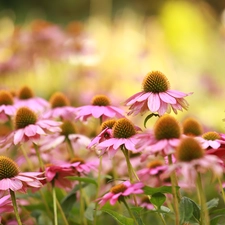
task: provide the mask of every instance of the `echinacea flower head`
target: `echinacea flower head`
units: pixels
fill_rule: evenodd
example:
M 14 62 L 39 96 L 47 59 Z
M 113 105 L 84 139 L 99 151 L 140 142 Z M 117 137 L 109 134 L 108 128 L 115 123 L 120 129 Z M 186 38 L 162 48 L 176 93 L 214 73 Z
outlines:
M 225 142 L 225 138 L 220 134 L 214 131 L 209 131 L 207 132 L 202 134 L 202 136 L 198 137 L 195 138 L 201 143 L 201 144 L 204 150 L 205 149 L 209 150 L 212 149 L 217 149 L 223 146 L 224 149 Z
M 77 157 L 75 157 L 70 160 L 70 162 L 71 166 L 74 170 L 77 175 L 79 176 L 84 175 L 86 175 L 92 171 L 97 171 L 97 164 L 95 163 L 85 161 L 83 158 Z
M 116 123 L 116 119 L 110 119 L 106 120 L 106 121 L 102 123 L 101 127 L 101 131 L 96 137 L 92 139 L 90 143 L 87 147 L 89 149 L 91 149 L 96 150 L 96 146 L 103 141 L 108 139 L 111 138 L 112 138 L 112 129 L 115 123 Z
M 15 117 L 14 124 L 15 130 L 8 135 L 5 139 L 1 140 L 1 145 L 4 146 L 10 147 L 12 144 L 17 145 L 18 143 L 25 142 L 30 140 L 34 142 L 35 143 L 39 140 L 42 135 L 46 135 L 48 133 L 60 132 L 61 131 L 60 127 L 61 123 L 56 121 L 44 119 L 38 119 L 36 113 L 29 108 L 27 107 L 22 107 L 17 110 Z
M 16 110 L 15 105 L 14 107 L 14 102 L 13 97 L 9 91 L 4 90 L 0 90 L 0 121 L 2 121 L 4 122 L 8 120 L 15 114 Z
M 161 116 L 156 122 L 153 129 L 154 137 L 155 140 L 150 145 L 148 150 L 150 154 L 153 154 L 160 153 L 163 155 L 168 155 L 174 152 L 175 147 L 179 144 L 180 139 L 181 135 L 181 127 L 178 121 L 172 116 L 168 114 L 164 114 L 166 115 Z
M 0 214 L 4 213 L 5 212 L 13 212 L 13 207 L 12 202 L 10 198 L 10 195 L 6 195 L 0 198 Z M 1 221 L 1 215 L 0 217 L 0 223 Z
M 203 134 L 203 128 L 201 124 L 200 125 L 199 121 L 194 118 L 190 117 L 191 118 L 187 118 L 183 121 L 182 125 L 183 129 L 183 133 L 188 136 L 199 136 Z
M 109 157 L 112 158 L 119 149 L 124 147 L 128 150 L 136 152 L 138 152 L 136 146 L 140 140 L 136 137 L 138 136 L 137 129 L 131 121 L 126 118 L 119 118 L 115 123 L 112 128 L 112 137 L 99 143 L 96 147 L 101 152 L 100 156 L 101 155 L 107 152 Z
M 15 99 L 15 106 L 17 109 L 25 106 L 29 108 L 37 113 L 42 113 L 50 107 L 48 101 L 40 97 L 35 96 L 33 91 L 30 87 L 26 86 L 24 86 L 20 88 L 17 95 Z
M 47 164 L 45 167 L 45 172 L 46 180 L 54 184 L 54 186 L 67 189 L 72 187 L 73 182 L 66 177 L 70 176 L 74 176 L 75 174 L 75 173 L 72 167 L 67 165 L 66 163 L 61 165 L 57 165 Z
M 216 177 L 218 177 L 222 175 L 223 171 L 223 163 L 217 156 L 213 155 L 207 155 L 201 145 L 195 138 L 191 137 L 186 137 L 181 140 L 181 141 L 179 145 L 177 146 L 175 154 L 176 161 L 169 169 L 169 170 L 178 169 L 179 167 L 179 171 L 183 176 L 185 181 L 191 183 L 191 182 L 195 182 L 197 174 L 198 173 L 205 173 L 209 170 L 211 170 Z
M 151 186 L 156 186 L 158 182 L 159 179 L 156 179 L 155 182 L 153 182 L 154 180 L 152 179 L 156 178 L 160 178 L 160 176 L 163 172 L 167 170 L 168 166 L 161 160 L 157 159 L 153 160 L 151 160 L 146 166 L 146 167 L 142 169 L 137 171 L 137 174 L 140 179 L 142 182 L 151 180 L 149 181 L 151 182 Z
M 125 103 L 126 106 L 130 106 L 128 114 L 129 115 L 133 114 L 136 115 L 140 113 L 142 114 L 148 111 L 162 115 L 166 113 L 170 113 L 171 108 L 176 115 L 178 110 L 182 111 L 183 109 L 187 110 L 189 103 L 183 98 L 193 93 L 186 94 L 182 92 L 170 89 L 170 84 L 167 78 L 164 74 L 159 71 L 153 71 L 148 73 L 144 79 L 142 85 L 143 91 L 137 93 L 126 100 Z
M 111 205 L 115 205 L 116 202 L 119 201 L 123 200 L 123 198 L 133 194 L 142 194 L 144 191 L 141 189 L 144 187 L 143 183 L 139 182 L 137 183 L 133 183 L 133 184 L 128 181 L 126 181 L 124 182 L 119 184 L 112 187 L 109 192 L 102 197 L 95 200 L 99 202 L 100 206 L 102 206 L 108 201 L 109 201 Z
M 15 162 L 11 159 L 5 156 L 0 156 L 0 169 L 1 167 L 0 174 L 0 191 L 4 191 L 8 190 L 26 192 L 27 187 L 29 187 L 37 189 L 41 187 L 42 187 L 42 183 L 40 181 L 44 179 L 43 177 L 43 173 L 41 172 L 20 172 L 19 168 Z
M 56 92 L 52 94 L 49 101 L 50 103 L 51 109 L 49 109 L 45 114 L 44 112 L 43 118 L 53 118 L 65 120 L 69 120 L 74 119 L 74 118 L 76 114 L 76 108 L 72 106 L 71 105 L 70 101 L 66 95 L 64 93 L 60 92 Z
M 117 107 L 111 105 L 110 99 L 107 96 L 103 95 L 97 95 L 92 98 L 91 105 L 82 106 L 77 108 L 77 114 L 76 119 L 78 119 L 82 121 L 87 121 L 88 118 L 92 117 L 97 118 L 101 118 L 102 121 L 104 121 L 111 118 L 120 118 L 124 117 L 124 113 L 123 110 Z

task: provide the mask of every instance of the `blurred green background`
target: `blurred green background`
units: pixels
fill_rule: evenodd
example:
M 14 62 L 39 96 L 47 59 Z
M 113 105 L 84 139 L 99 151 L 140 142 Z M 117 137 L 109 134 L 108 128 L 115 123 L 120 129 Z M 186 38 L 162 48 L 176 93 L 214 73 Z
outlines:
M 1 86 L 16 90 L 22 85 L 29 84 L 35 91 L 37 95 L 47 98 L 56 90 L 62 91 L 69 95 L 75 105 L 87 104 L 93 95 L 101 93 L 109 95 L 115 103 L 121 103 L 131 95 L 141 90 L 141 84 L 145 75 L 152 70 L 159 70 L 167 76 L 171 84 L 171 89 L 195 93 L 187 98 L 191 108 L 186 112 L 179 112 L 178 117 L 183 118 L 189 116 L 195 116 L 203 123 L 210 128 L 225 132 L 225 125 L 222 120 L 225 116 L 225 1 L 218 0 L 212 1 L 158 1 L 136 0 L 131 1 L 107 0 L 76 0 L 54 1 L 37 0 L 29 1 L 4 0 L 0 4 L 0 50 L 1 82 Z M 53 37 L 48 40 L 48 44 L 32 41 L 45 30 L 45 27 L 57 27 L 63 35 L 68 36 L 68 25 L 74 22 L 79 25 L 74 28 L 78 33 L 70 35 L 65 41 L 65 45 L 58 45 L 61 36 L 57 36 L 52 30 Z M 15 56 L 19 59 L 24 59 L 22 63 L 29 62 L 29 67 L 23 65 L 12 70 L 9 61 Z M 75 42 L 76 47 L 72 54 L 65 51 L 65 47 L 71 40 Z M 40 51 L 55 43 L 54 47 L 44 54 Z M 27 57 L 27 52 L 32 52 L 32 56 Z M 43 22 L 34 24 L 37 19 Z M 29 42 L 25 42 L 28 35 Z M 51 23 L 46 25 L 43 21 Z M 80 52 L 80 48 L 85 50 Z

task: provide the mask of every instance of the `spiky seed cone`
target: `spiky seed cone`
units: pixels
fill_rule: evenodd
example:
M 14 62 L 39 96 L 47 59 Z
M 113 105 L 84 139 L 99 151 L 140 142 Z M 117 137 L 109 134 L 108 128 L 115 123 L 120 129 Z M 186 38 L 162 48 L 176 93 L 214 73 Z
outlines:
M 15 162 L 11 159 L 5 156 L 0 156 L 0 180 L 4 179 L 5 178 L 11 178 L 17 176 L 19 173 L 19 168 Z
M 34 97 L 34 94 L 31 88 L 27 86 L 25 86 L 21 88 L 18 93 L 18 97 L 19 99 L 23 99 L 24 100 L 29 99 Z
M 201 125 L 196 119 L 192 118 L 188 118 L 183 121 L 183 132 L 185 135 L 194 136 L 198 136 L 202 135 L 203 131 L 203 127 Z
M 103 95 L 98 95 L 94 96 L 91 102 L 92 105 L 99 106 L 109 106 L 110 104 L 110 100 L 107 96 Z
M 116 119 L 108 119 L 110 120 L 106 120 L 106 121 L 102 123 L 101 127 L 101 131 L 102 131 L 107 128 L 113 129 L 112 128 L 116 122 Z
M 32 110 L 27 107 L 22 107 L 18 109 L 15 116 L 15 128 L 17 129 L 24 128 L 29 125 L 31 124 L 35 124 L 37 120 L 37 116 L 36 115 Z
M 110 193 L 111 192 L 115 194 L 125 191 L 127 188 L 124 184 L 119 184 L 114 186 L 110 189 Z
M 170 84 L 167 78 L 164 74 L 159 71 L 153 71 L 149 73 L 148 73 L 144 79 L 142 83 L 142 85 L 144 92 L 147 92 L 158 93 L 167 91 L 170 87 Z
M 70 121 L 68 120 L 64 120 L 61 126 L 60 125 L 61 131 L 61 135 L 63 135 L 67 137 L 69 136 L 67 135 L 74 134 L 76 133 L 76 129 L 74 124 Z
M 13 97 L 9 91 L 4 90 L 0 90 L 0 105 L 13 105 L 14 101 L 13 102 Z
M 162 116 L 156 121 L 154 128 L 154 130 L 155 138 L 158 140 L 167 139 L 180 138 L 181 132 L 181 127 L 178 121 L 173 117 L 167 114 Z
M 178 146 L 175 152 L 175 156 L 178 161 L 185 162 L 189 162 L 193 160 L 202 158 L 204 155 L 204 151 L 199 142 L 192 137 L 187 137 L 182 140 Z
M 201 136 L 205 139 L 208 140 L 213 140 L 211 141 L 216 140 L 217 140 L 221 139 L 219 134 L 218 133 L 213 131 L 210 131 L 205 133 Z
M 120 118 L 122 119 L 118 119 L 114 125 L 112 129 L 113 136 L 116 138 L 129 138 L 137 133 L 136 132 L 136 131 L 134 126 L 132 122 L 125 118 Z
M 57 93 L 54 93 L 51 97 L 49 101 L 51 105 L 52 108 L 54 108 L 68 106 L 70 105 L 70 101 L 69 100 L 66 96 L 66 95 L 60 92 L 55 92 Z
M 149 162 L 147 166 L 149 168 L 156 168 L 163 165 L 163 162 L 160 160 L 154 160 L 150 162 Z
M 85 164 L 85 160 L 79 157 L 75 157 L 71 159 L 70 162 L 73 163 L 80 162 L 81 164 Z

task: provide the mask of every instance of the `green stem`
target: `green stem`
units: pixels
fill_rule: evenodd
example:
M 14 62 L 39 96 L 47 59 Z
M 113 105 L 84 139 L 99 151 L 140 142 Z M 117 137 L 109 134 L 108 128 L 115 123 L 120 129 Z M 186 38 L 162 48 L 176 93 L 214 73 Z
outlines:
M 36 151 L 36 155 L 37 155 L 41 170 L 44 171 L 45 171 L 44 164 L 40 154 L 38 146 L 34 143 L 33 143 L 35 151 Z
M 85 208 L 83 198 L 83 191 L 82 184 L 83 183 L 79 182 L 80 194 L 80 220 L 81 224 L 86 225 L 87 225 L 87 223 L 86 219 L 84 215 L 84 208 L 85 210 L 84 206 Z
M 133 219 L 135 224 L 138 225 L 138 223 L 135 217 L 127 203 L 124 197 L 123 198 L 122 200 L 121 200 L 124 204 L 129 213 L 129 214 Z
M 13 205 L 14 211 L 18 225 L 22 225 L 22 224 L 18 211 L 18 209 L 16 201 L 15 192 L 10 189 L 10 193 Z
M 218 182 L 221 190 L 224 203 L 225 203 L 225 194 L 222 184 L 221 178 L 219 176 L 218 178 Z
M 99 194 L 101 182 L 102 165 L 102 156 L 100 156 L 99 160 L 98 175 L 97 181 L 98 187 L 97 185 L 96 195 L 95 199 L 97 199 Z M 98 202 L 95 203 L 94 219 L 94 225 L 98 224 L 97 223 L 97 212 Z
M 58 208 L 60 212 L 65 225 L 69 225 L 69 224 L 63 210 L 57 198 L 56 199 L 56 203 Z
M 68 147 L 67 147 L 70 158 L 73 159 L 75 156 L 72 144 L 69 138 L 66 138 L 66 142 Z
M 25 159 L 27 163 L 30 170 L 33 171 L 33 164 L 32 164 L 30 159 L 27 154 L 26 150 L 25 150 L 23 145 L 20 145 L 20 149 L 21 149 Z
M 210 221 L 208 212 L 207 203 L 206 205 L 206 200 L 202 184 L 201 174 L 198 171 L 196 184 L 200 198 L 201 214 L 201 216 L 200 225 L 210 225 Z
M 172 190 L 173 200 L 174 208 L 175 220 L 175 224 L 177 225 L 181 224 L 179 223 L 180 219 L 179 208 L 178 193 L 176 189 L 177 184 L 177 180 L 175 171 L 173 171 L 170 176 L 171 180 Z M 169 165 L 172 165 L 173 164 L 172 159 L 172 155 L 170 155 L 172 154 L 168 155 Z
M 57 210 L 57 201 L 56 192 L 54 184 L 54 180 L 52 183 L 52 190 L 53 204 L 54 218 L 54 225 L 58 225 Z

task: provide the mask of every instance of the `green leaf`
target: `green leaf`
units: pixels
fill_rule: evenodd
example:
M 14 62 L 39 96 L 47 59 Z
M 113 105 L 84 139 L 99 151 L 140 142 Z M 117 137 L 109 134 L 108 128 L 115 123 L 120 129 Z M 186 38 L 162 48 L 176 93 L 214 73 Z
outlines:
M 136 211 L 133 211 L 133 214 L 136 220 L 138 225 L 145 225 L 142 219 L 140 214 Z
M 189 222 L 190 220 L 193 215 L 193 210 L 194 212 L 193 205 L 190 199 L 186 197 L 182 197 L 182 199 L 181 199 L 179 208 L 180 214 L 180 224 L 182 224 L 186 222 Z
M 110 215 L 120 224 L 123 225 L 134 225 L 134 220 L 131 218 L 126 217 L 118 213 L 113 210 L 108 209 L 104 208 L 102 208 L 101 211 L 102 211 L 109 214 Z
M 172 194 L 172 187 L 170 186 L 164 186 L 153 188 L 154 187 L 145 186 L 143 189 L 145 194 L 148 195 L 152 195 L 156 193 L 168 193 Z M 178 189 L 179 189 L 179 187 L 175 187 Z
M 212 199 L 205 204 L 207 204 L 207 208 L 210 209 L 211 209 L 218 206 L 219 200 L 219 198 L 214 198 Z
M 154 116 L 160 117 L 158 116 L 160 115 L 153 113 L 149 114 L 145 119 L 144 122 L 144 126 L 146 129 L 146 124 L 149 119 Z
M 163 194 L 159 192 L 157 193 L 156 193 L 152 195 L 150 200 L 152 204 L 156 205 L 159 209 L 161 206 L 162 206 L 166 199 L 166 196 Z
M 98 186 L 97 181 L 96 183 L 96 179 L 87 177 L 81 177 L 71 176 L 66 177 L 71 180 L 75 180 L 80 181 L 86 183 L 90 183 L 95 185 Z
M 87 219 L 91 221 L 95 220 L 94 219 L 95 205 L 95 203 L 91 203 L 87 208 L 88 209 L 86 209 L 84 214 Z

